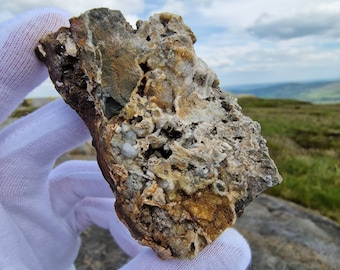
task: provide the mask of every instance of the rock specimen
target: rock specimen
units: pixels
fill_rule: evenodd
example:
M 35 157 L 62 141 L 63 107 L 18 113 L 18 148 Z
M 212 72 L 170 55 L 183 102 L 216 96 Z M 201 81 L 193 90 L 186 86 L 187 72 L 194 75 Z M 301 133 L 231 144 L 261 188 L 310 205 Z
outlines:
M 116 197 L 115 211 L 138 241 L 153 248 L 161 259 L 180 258 L 194 258 L 206 246 L 211 243 L 227 228 L 232 225 L 248 204 L 265 189 L 277 184 L 282 180 L 261 136 L 259 124 L 243 115 L 235 99 L 220 90 L 218 78 L 195 53 L 193 47 L 196 39 L 190 28 L 183 23 L 181 17 L 170 13 L 155 14 L 147 21 L 138 21 L 136 30 L 131 27 L 120 12 L 106 9 L 93 9 L 70 21 L 70 28 L 62 28 L 57 32 L 46 36 L 38 45 L 37 54 L 45 63 L 57 90 L 69 105 L 78 112 L 90 130 L 97 153 L 98 162 L 105 178 L 110 185 Z

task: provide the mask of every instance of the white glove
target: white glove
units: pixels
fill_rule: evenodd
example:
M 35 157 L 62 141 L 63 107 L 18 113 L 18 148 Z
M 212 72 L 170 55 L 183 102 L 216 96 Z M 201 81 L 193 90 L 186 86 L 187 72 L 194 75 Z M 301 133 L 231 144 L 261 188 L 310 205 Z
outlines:
M 213 244 L 207 247 L 196 259 L 189 261 L 171 260 L 161 261 L 150 248 L 140 246 L 130 235 L 128 231 L 117 218 L 113 205 L 115 200 L 109 187 L 102 175 L 96 162 L 92 161 L 68 161 L 53 169 L 55 161 L 62 154 L 89 139 L 90 134 L 80 118 L 63 101 L 59 99 L 24 117 L 0 131 L 0 269 L 52 269 L 75 269 L 73 264 L 80 246 L 79 233 L 93 223 L 109 230 L 122 249 L 133 258 L 123 269 L 244 269 L 249 265 L 251 256 L 249 246 L 243 237 L 235 229 L 229 229 Z M 0 25 L 0 123 L 5 120 L 29 92 L 41 83 L 47 76 L 47 70 L 35 55 L 34 50 L 39 39 L 49 32 L 55 31 L 61 26 L 67 26 L 69 15 L 61 10 L 49 9 L 39 9 L 27 13 Z

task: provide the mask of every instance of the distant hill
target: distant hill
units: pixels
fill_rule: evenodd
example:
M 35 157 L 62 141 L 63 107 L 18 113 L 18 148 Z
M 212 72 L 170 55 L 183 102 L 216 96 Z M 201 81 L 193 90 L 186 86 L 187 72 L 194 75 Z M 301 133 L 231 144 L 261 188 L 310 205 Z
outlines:
M 230 92 L 236 95 L 253 95 L 257 97 L 265 98 L 286 99 L 293 99 L 315 103 L 340 103 L 340 80 L 335 80 L 333 81 L 326 81 L 304 82 L 281 83 L 265 84 L 243 85 L 235 86 L 223 87 L 223 90 Z

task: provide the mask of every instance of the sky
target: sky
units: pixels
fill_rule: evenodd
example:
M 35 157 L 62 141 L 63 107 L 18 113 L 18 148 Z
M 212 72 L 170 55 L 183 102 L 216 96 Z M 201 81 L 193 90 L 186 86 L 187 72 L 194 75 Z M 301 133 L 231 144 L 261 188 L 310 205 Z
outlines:
M 152 14 L 165 11 L 175 13 L 182 16 L 185 22 L 194 32 L 198 40 L 195 45 L 196 54 L 206 62 L 217 74 L 222 88 L 227 91 L 227 86 L 262 83 L 285 82 L 340 78 L 340 0 L 326 0 L 188 0 L 184 1 L 172 0 L 98 0 L 94 1 L 76 0 L 61 1 L 57 0 L 0 0 L 0 21 L 11 18 L 30 9 L 50 6 L 62 8 L 69 12 L 71 16 L 77 16 L 89 9 L 97 7 L 106 7 L 120 10 L 133 26 L 138 19 L 147 20 Z M 30 97 L 58 95 L 48 79 L 32 93 Z

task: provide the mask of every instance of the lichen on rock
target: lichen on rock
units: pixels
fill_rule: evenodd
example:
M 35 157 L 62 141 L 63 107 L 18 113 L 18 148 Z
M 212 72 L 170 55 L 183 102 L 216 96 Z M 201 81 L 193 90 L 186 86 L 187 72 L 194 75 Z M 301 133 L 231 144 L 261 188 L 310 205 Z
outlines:
M 115 207 L 118 216 L 126 225 L 132 234 L 141 244 L 151 246 L 162 259 L 178 258 L 184 259 L 196 257 L 203 248 L 214 241 L 224 230 L 233 225 L 237 217 L 252 200 L 267 188 L 280 183 L 282 179 L 269 155 L 265 140 L 260 133 L 260 125 L 243 115 L 236 99 L 221 90 L 217 76 L 195 53 L 193 46 L 196 37 L 180 16 L 169 13 L 155 14 L 147 21 L 138 21 L 136 30 L 127 23 L 121 12 L 102 8 L 88 11 L 79 17 L 70 19 L 70 28 L 63 28 L 41 40 L 36 51 L 38 56 L 46 65 L 57 90 L 65 100 L 82 118 L 90 130 L 97 153 L 98 162 L 105 178 L 110 185 L 116 197 Z

